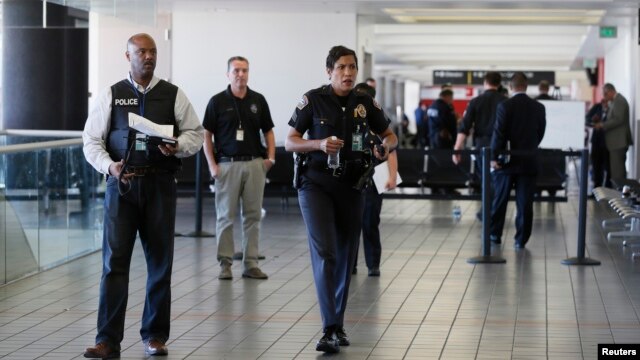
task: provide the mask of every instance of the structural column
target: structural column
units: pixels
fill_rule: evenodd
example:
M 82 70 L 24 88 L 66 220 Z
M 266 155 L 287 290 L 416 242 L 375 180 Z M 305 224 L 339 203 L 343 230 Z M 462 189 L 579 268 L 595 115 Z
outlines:
M 3 128 L 8 129 L 77 130 L 82 129 L 88 113 L 88 27 L 88 12 L 36 0 L 6 0 L 2 2 L 3 24 L 3 59 L 2 102 Z M 86 24 L 80 29 L 76 24 Z

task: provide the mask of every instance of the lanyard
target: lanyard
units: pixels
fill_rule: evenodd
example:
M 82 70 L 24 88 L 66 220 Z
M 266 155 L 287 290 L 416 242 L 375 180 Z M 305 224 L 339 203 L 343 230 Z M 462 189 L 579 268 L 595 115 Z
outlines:
M 235 111 L 238 118 L 238 125 L 239 125 L 238 129 L 241 130 L 242 130 L 242 119 L 237 102 L 236 98 L 232 94 L 232 98 L 234 106 Z
M 136 87 L 132 82 L 131 85 L 139 101 L 139 115 L 144 117 L 145 98 L 147 90 L 147 89 L 142 93 L 142 97 L 140 97 L 140 93 Z
M 139 115 L 144 117 L 144 113 L 145 101 L 146 92 L 148 92 L 149 88 L 144 89 L 144 91 L 142 94 L 142 98 L 140 98 L 140 94 L 130 73 L 129 74 L 130 84 L 134 91 L 139 101 Z

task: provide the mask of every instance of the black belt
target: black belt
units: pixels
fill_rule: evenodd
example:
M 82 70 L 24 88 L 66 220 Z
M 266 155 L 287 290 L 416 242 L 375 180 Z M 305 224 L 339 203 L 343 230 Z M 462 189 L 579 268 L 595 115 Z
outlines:
M 137 166 L 135 167 L 129 166 L 125 169 L 127 174 L 134 174 L 135 177 L 142 176 L 161 174 L 173 174 L 174 171 L 162 168 L 147 166 Z
M 318 171 L 323 172 L 330 174 L 335 177 L 341 178 L 348 173 L 354 174 L 354 170 L 357 174 L 362 168 L 363 164 L 362 161 L 354 160 L 348 160 L 343 163 L 341 163 L 339 167 L 334 169 L 328 167 L 327 162 L 315 161 L 312 160 L 307 163 L 306 166 L 311 169 Z
M 229 157 L 225 156 L 220 156 L 217 162 L 220 163 L 228 162 L 249 161 L 262 157 L 256 156 L 233 156 Z

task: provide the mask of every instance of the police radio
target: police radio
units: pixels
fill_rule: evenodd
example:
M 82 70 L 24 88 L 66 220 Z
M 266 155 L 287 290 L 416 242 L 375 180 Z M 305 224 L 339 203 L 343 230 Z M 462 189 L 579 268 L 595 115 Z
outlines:
M 373 160 L 374 157 L 370 149 L 366 149 L 362 152 L 364 153 L 363 161 L 363 166 L 364 170 L 353 187 L 356 190 L 361 191 L 365 188 L 369 181 L 369 180 L 373 174 L 375 166 Z
M 300 189 L 301 185 L 301 174 L 306 163 L 307 155 L 306 153 L 294 153 L 294 164 L 293 171 L 294 169 L 293 183 L 292 185 L 295 190 Z

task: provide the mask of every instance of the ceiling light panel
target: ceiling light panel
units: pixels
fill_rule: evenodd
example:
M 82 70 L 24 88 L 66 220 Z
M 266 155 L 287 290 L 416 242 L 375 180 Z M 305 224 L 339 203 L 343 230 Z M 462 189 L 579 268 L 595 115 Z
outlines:
M 587 25 L 598 24 L 605 14 L 605 10 L 579 9 L 440 9 L 418 8 L 386 8 L 382 10 L 398 22 L 403 23 L 477 23 L 496 24 L 500 23 L 507 24 L 578 24 Z

